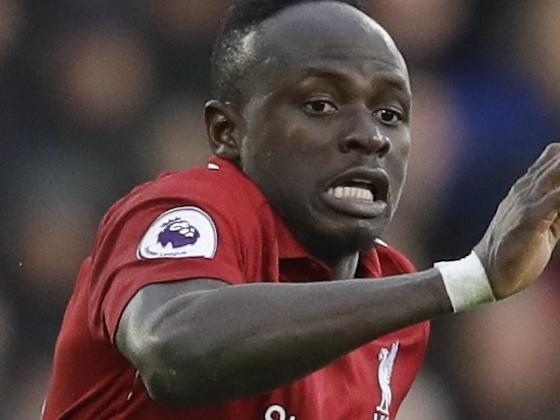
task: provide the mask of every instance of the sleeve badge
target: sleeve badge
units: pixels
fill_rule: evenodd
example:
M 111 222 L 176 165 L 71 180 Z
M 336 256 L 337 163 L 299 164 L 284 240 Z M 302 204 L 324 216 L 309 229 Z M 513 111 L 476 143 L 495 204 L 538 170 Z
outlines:
M 206 212 L 196 207 L 189 206 L 175 208 L 167 211 L 162 214 L 150 225 L 139 244 L 137 252 L 138 259 L 178 258 L 199 257 L 210 259 L 214 258 L 218 240 L 216 227 L 211 217 Z

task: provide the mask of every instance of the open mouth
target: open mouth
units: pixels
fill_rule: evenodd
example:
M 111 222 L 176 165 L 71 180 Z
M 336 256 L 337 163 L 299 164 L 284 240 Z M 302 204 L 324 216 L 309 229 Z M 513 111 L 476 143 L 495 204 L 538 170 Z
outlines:
M 355 168 L 344 173 L 333 180 L 328 185 L 322 196 L 326 204 L 334 210 L 351 216 L 367 218 L 376 217 L 383 213 L 387 206 L 387 202 L 389 191 L 389 183 L 387 174 L 382 169 L 360 168 Z

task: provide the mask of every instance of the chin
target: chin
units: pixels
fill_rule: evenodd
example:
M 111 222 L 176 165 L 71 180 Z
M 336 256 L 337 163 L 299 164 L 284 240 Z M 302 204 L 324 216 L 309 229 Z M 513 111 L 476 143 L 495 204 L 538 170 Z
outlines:
M 337 243 L 339 249 L 344 250 L 348 253 L 362 252 L 371 249 L 374 245 L 375 241 L 383 231 L 370 227 L 366 228 L 359 228 L 349 229 L 345 232 L 337 235 L 338 237 Z
M 360 252 L 364 252 L 370 249 L 375 245 L 375 241 L 383 232 L 386 225 L 384 223 L 382 228 L 368 223 L 363 223 L 353 226 L 347 226 L 343 228 L 325 230 L 320 232 L 315 232 L 312 236 L 315 240 L 307 242 L 307 247 L 312 254 L 326 261 L 336 260 Z
M 312 208 L 305 211 L 299 209 L 286 215 L 285 219 L 288 225 L 292 227 L 292 231 L 311 254 L 327 262 L 332 261 L 371 249 L 374 245 L 376 240 L 385 230 L 392 216 L 391 205 L 386 212 L 373 219 L 366 219 L 350 217 L 330 212 L 316 211 Z M 301 215 L 306 213 L 306 217 Z

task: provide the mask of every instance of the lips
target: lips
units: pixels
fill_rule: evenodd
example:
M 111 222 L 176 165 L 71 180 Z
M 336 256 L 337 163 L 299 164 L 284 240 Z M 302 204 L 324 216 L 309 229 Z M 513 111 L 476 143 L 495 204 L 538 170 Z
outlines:
M 373 218 L 382 214 L 386 210 L 389 191 L 389 180 L 385 171 L 378 168 L 358 167 L 347 171 L 338 176 L 330 182 L 321 196 L 325 204 L 333 210 L 352 217 L 365 218 Z

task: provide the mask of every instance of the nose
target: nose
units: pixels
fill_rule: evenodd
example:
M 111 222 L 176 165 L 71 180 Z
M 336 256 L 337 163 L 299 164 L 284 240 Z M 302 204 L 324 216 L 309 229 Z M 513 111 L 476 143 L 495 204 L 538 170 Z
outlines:
M 354 124 L 351 131 L 344 135 L 339 142 L 339 149 L 342 153 L 357 152 L 365 154 L 376 154 L 380 157 L 385 156 L 389 151 L 391 147 L 390 138 L 383 134 L 377 125 L 372 121 L 364 121 L 364 119 L 360 119 L 361 121 Z M 370 115 L 368 119 L 372 119 Z

